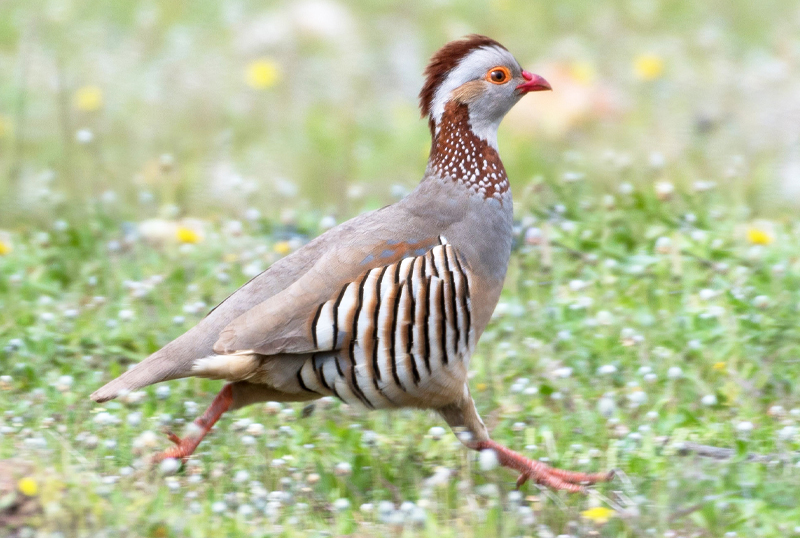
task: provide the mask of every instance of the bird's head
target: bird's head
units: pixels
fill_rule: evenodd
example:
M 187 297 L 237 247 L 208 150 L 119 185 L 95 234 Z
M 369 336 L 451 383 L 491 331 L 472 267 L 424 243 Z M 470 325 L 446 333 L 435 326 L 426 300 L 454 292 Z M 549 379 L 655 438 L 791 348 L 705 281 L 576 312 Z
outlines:
M 552 89 L 544 78 L 524 70 L 506 48 L 493 39 L 479 35 L 471 35 L 449 43 L 435 53 L 425 71 L 426 81 L 419 95 L 422 117 L 428 117 L 432 133 L 435 137 L 449 103 L 468 107 L 470 125 L 474 133 L 496 148 L 496 131 L 503 117 L 525 93 Z

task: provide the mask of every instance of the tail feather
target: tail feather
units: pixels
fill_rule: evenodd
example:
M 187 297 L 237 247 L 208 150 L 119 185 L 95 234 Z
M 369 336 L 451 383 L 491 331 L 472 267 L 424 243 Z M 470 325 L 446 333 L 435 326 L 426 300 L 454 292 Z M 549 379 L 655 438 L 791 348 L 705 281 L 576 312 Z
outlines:
M 90 398 L 97 402 L 103 402 L 116 398 L 122 393 L 132 391 L 153 384 L 165 381 L 187 377 L 193 375 L 192 367 L 196 359 L 203 357 L 212 353 L 211 349 L 215 340 L 214 335 L 202 330 L 203 322 L 183 335 L 170 343 L 115 379 L 111 381 L 93 393 Z

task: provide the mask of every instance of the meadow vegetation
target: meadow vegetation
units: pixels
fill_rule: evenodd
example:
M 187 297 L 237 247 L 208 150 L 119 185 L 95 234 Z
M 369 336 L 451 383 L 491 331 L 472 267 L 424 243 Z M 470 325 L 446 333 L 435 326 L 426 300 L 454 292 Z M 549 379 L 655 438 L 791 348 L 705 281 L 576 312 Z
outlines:
M 0 13 L 0 534 L 19 537 L 338 536 L 800 536 L 800 189 L 800 10 L 789 2 L 532 1 L 526 0 L 385 2 L 318 0 L 262 3 L 249 1 L 139 2 L 5 1 Z M 238 286 L 334 224 L 402 197 L 420 180 L 427 156 L 428 132 L 414 103 L 427 57 L 446 40 L 471 32 L 485 33 L 503 42 L 526 67 L 551 81 L 553 94 L 527 96 L 506 119 L 498 137 L 515 198 L 516 243 L 503 297 L 470 365 L 472 393 L 495 439 L 530 456 L 576 470 L 620 469 L 618 478 L 584 496 L 553 493 L 530 484 L 515 492 L 515 475 L 464 449 L 436 415 L 415 410 L 364 413 L 327 398 L 311 406 L 270 403 L 246 408 L 223 418 L 186 467 L 148 465 L 148 457 L 167 446 L 166 428 L 181 433 L 219 391 L 220 382 L 192 379 L 153 386 L 99 406 L 88 400 L 91 392 L 189 328 Z

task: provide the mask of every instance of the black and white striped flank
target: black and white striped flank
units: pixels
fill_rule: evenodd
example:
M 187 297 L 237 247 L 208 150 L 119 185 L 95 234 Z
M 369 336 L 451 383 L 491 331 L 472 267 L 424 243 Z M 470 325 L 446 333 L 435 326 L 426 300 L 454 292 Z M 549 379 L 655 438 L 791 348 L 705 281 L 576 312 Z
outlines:
M 360 404 L 368 408 L 394 407 L 409 395 L 423 394 L 437 383 L 437 379 L 470 353 L 473 343 L 469 276 L 452 246 L 441 236 L 440 243 L 423 255 L 405 258 L 394 264 L 369 270 L 356 281 L 344 285 L 336 297 L 319 305 L 311 325 L 312 338 L 318 352 L 297 371 L 297 379 L 301 389 L 324 395 L 333 395 L 350 404 Z

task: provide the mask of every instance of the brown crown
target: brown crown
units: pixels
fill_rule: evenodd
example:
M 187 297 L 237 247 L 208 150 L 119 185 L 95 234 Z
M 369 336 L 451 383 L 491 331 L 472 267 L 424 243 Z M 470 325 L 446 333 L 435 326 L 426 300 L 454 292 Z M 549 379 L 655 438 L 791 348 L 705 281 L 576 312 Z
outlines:
M 436 90 L 448 74 L 464 57 L 475 49 L 492 46 L 507 50 L 498 42 L 488 37 L 476 34 L 472 34 L 461 39 L 449 42 L 434 54 L 424 73 L 426 80 L 419 95 L 421 112 L 423 118 L 429 115 L 431 111 L 431 104 Z

